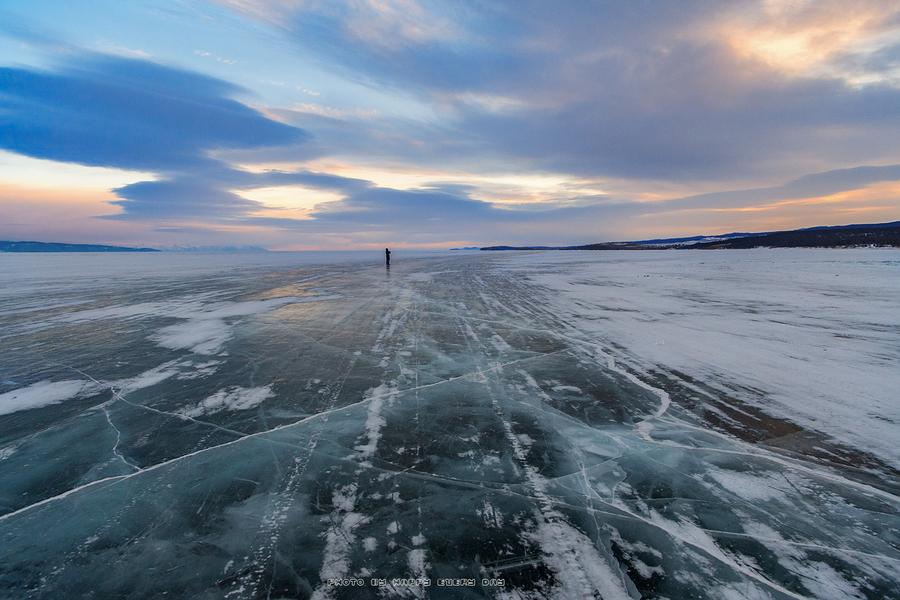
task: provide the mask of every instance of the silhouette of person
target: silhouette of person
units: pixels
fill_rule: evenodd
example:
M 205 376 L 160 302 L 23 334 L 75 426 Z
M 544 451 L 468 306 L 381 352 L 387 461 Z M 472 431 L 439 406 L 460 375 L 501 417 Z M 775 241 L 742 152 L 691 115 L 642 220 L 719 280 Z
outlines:
M 386 248 L 385 249 L 385 255 L 386 267 L 388 268 L 390 267 L 391 253 L 390 249 Z

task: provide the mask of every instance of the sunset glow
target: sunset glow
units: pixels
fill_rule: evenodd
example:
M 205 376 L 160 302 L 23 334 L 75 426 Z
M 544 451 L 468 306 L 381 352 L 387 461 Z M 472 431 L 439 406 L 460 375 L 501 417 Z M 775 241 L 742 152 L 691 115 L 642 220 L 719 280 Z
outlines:
M 696 233 L 900 219 L 900 15 L 890 2 L 800 2 L 765 0 L 711 9 L 703 3 L 661 3 L 653 11 L 627 2 L 593 7 L 508 4 L 493 8 L 413 1 L 337 3 L 211 1 L 179 2 L 163 10 L 157 2 L 120 3 L 103 0 L 87 11 L 52 0 L 6 6 L 0 24 L 0 238 L 134 243 L 153 246 L 250 244 L 271 248 L 445 247 L 459 245 L 582 243 Z

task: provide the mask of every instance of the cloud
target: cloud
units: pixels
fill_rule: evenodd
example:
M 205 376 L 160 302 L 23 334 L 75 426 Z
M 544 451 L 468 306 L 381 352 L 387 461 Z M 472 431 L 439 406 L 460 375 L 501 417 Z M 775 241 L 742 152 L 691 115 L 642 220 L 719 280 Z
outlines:
M 384 143 L 386 124 L 369 125 L 380 133 L 370 137 L 354 123 L 322 132 L 322 145 L 350 142 L 358 151 L 375 150 L 401 160 L 458 162 L 468 157 L 474 169 L 487 158 L 501 157 L 510 168 L 653 180 L 684 181 L 791 177 L 800 172 L 838 168 L 851 164 L 896 162 L 900 157 L 893 133 L 900 125 L 900 91 L 891 78 L 893 50 L 886 40 L 898 32 L 900 11 L 881 2 L 861 2 L 850 12 L 845 3 L 685 2 L 555 3 L 523 1 L 508 5 L 439 2 L 415 3 L 404 14 L 388 1 L 363 35 L 346 23 L 372 7 L 355 2 L 254 4 L 270 23 L 277 23 L 295 43 L 356 79 L 414 94 L 430 104 L 441 117 L 441 130 L 430 136 L 431 123 L 419 126 L 419 134 L 401 119 L 390 124 L 399 143 Z M 406 17 L 444 22 L 443 35 L 408 35 Z M 426 149 L 401 141 L 427 139 Z M 247 3 L 227 2 L 248 14 Z M 846 66 L 865 63 L 864 74 Z
M 744 190 L 708 193 L 670 201 L 664 204 L 671 210 L 682 209 L 713 208 L 736 208 L 747 207 L 789 199 L 806 199 L 829 195 L 865 187 L 871 184 L 888 181 L 900 181 L 900 165 L 886 165 L 884 166 L 866 166 L 835 170 L 807 175 L 798 178 L 781 185 Z
M 0 67 L 0 148 L 36 158 L 154 174 L 113 182 L 117 214 L 106 216 L 105 225 L 125 221 L 161 232 L 258 231 L 261 238 L 241 242 L 265 243 L 267 233 L 356 244 L 383 238 L 429 244 L 457 238 L 480 242 L 573 243 L 634 236 L 624 223 L 662 221 L 673 213 L 762 207 L 787 200 L 800 202 L 899 180 L 900 89 L 896 82 L 898 16 L 881 2 L 860 2 L 849 17 L 844 3 L 706 2 L 551 3 L 527 0 L 513 4 L 360 0 L 340 2 L 222 0 L 226 4 L 277 29 L 302 49 L 301 55 L 353 87 L 331 87 L 326 79 L 315 104 L 281 93 L 276 107 L 234 83 L 139 58 L 86 53 L 19 23 L 0 25 L 9 33 L 57 58 L 48 68 Z M 255 82 L 250 56 L 236 46 L 229 76 Z M 306 193 L 305 201 L 277 205 L 293 193 Z M 693 195 L 692 190 L 729 190 Z
M 499 26 L 514 11 L 500 7 L 470 6 L 460 3 L 427 3 L 414 0 L 349 0 L 345 2 L 246 2 L 242 0 L 221 0 L 221 4 L 286 32 L 334 65 L 368 81 L 399 83 L 426 83 L 430 88 L 453 89 L 466 87 L 516 63 L 515 50 L 509 46 L 515 32 L 502 32 Z
M 9 11 L 4 10 L 0 12 L 0 34 L 18 41 L 23 44 L 43 47 L 52 49 L 61 46 L 58 36 L 45 29 L 37 27 L 32 23 L 24 20 Z
M 302 185 L 307 187 L 340 191 L 361 189 L 370 185 L 365 181 L 321 173 L 302 171 L 291 172 L 271 171 L 255 173 L 233 169 L 224 165 L 215 165 L 214 168 L 186 173 L 178 173 L 164 180 L 139 182 L 120 187 L 112 190 L 121 198 L 110 203 L 122 208 L 124 212 L 104 217 L 109 219 L 127 220 L 201 219 L 207 222 L 224 222 L 239 223 L 247 217 L 265 208 L 263 204 L 240 196 L 235 191 L 272 186 Z
M 349 191 L 343 200 L 324 204 L 303 220 L 257 217 L 247 217 L 246 223 L 315 235 L 330 234 L 352 235 L 356 240 L 379 239 L 421 243 L 433 243 L 451 239 L 466 239 L 483 243 L 570 244 L 635 238 L 622 228 L 623 222 L 637 218 L 667 220 L 671 214 L 686 211 L 752 208 L 789 200 L 812 200 L 885 182 L 900 181 L 900 165 L 845 169 L 808 175 L 780 185 L 690 196 L 659 202 L 635 202 L 629 198 L 593 197 L 540 205 L 508 204 L 503 207 L 477 199 L 477 189 L 470 186 L 449 185 L 426 189 L 405 190 L 377 187 L 361 187 Z M 688 233 L 711 233 L 689 229 Z M 897 205 L 895 198 L 887 203 Z
M 120 199 L 110 203 L 124 208 L 123 213 L 106 217 L 117 219 L 159 220 L 175 218 L 200 218 L 217 221 L 237 218 L 259 209 L 259 204 L 213 185 L 209 181 L 183 177 L 175 179 L 141 182 L 114 189 Z
M 45 72 L 20 68 L 0 68 L 0 110 L 4 115 L 0 144 L 3 148 L 33 157 L 90 165 L 161 171 L 182 170 L 208 164 L 207 152 L 217 149 L 245 148 L 292 143 L 309 136 L 306 132 L 266 118 L 232 97 L 244 91 L 234 85 L 206 76 L 141 60 L 99 55 L 81 55 L 63 64 L 57 71 Z
M 258 208 L 256 204 L 232 193 L 230 189 L 277 181 L 333 186 L 348 183 L 329 176 L 314 174 L 249 174 L 232 169 L 209 155 L 214 151 L 247 150 L 287 144 L 301 144 L 312 137 L 305 131 L 268 118 L 233 97 L 247 92 L 232 84 L 196 73 L 169 67 L 143 60 L 93 54 L 79 54 L 50 71 L 16 68 L 0 68 L 0 147 L 30 157 L 88 165 L 156 172 L 160 179 L 131 184 L 115 189 L 121 200 L 114 202 L 125 210 L 118 218 L 155 219 L 178 217 L 234 218 Z
M 268 186 L 295 185 L 334 190 L 359 189 L 369 182 L 322 173 L 295 171 L 250 172 L 237 169 L 212 156 L 216 153 L 263 151 L 277 146 L 302 146 L 312 138 L 305 130 L 271 119 L 233 98 L 246 92 L 235 85 L 193 72 L 175 69 L 144 60 L 82 53 L 50 72 L 21 68 L 0 68 L 0 147 L 30 157 L 87 165 L 155 172 L 158 179 L 133 183 L 115 188 L 118 199 L 110 203 L 121 208 L 123 212 L 105 217 L 116 220 L 202 219 L 211 222 L 233 222 L 263 209 L 262 204 L 239 196 L 236 191 Z

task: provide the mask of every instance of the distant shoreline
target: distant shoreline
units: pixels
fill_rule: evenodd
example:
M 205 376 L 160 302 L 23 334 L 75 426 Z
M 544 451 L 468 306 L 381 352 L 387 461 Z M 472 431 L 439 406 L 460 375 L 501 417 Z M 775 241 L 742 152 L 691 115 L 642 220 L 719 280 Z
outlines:
M 538 245 L 520 246 L 501 245 L 481 247 L 450 248 L 451 250 L 510 251 L 564 250 L 649 250 L 672 249 L 738 249 L 761 248 L 833 248 L 900 247 L 900 221 L 882 223 L 823 226 L 784 231 L 750 233 L 740 232 L 712 235 L 700 235 L 677 238 L 663 238 L 633 241 L 609 242 L 568 246 L 542 246 Z M 267 249 L 255 246 L 219 246 L 204 248 L 180 247 L 165 249 L 94 244 L 85 244 L 27 241 L 0 241 L 0 253 L 57 253 L 70 252 L 93 253 L 151 253 L 163 252 L 186 253 L 272 253 Z
M 886 223 L 845 225 L 841 226 L 825 226 L 794 230 L 756 233 L 732 233 L 717 235 L 618 242 L 610 242 L 573 246 L 492 246 L 480 248 L 485 251 L 524 250 L 649 250 L 672 249 L 738 249 L 761 248 L 844 248 L 867 247 L 900 247 L 900 221 Z
M 19 253 L 45 253 L 68 252 L 114 253 L 125 252 L 161 252 L 155 248 L 115 246 L 111 245 L 87 244 L 53 243 L 30 241 L 0 241 L 0 252 Z

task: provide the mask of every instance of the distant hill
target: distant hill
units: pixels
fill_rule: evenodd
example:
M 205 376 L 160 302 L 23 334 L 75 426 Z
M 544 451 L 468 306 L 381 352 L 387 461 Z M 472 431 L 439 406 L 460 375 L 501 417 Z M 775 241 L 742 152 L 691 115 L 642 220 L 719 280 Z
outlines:
M 665 249 L 739 249 L 763 247 L 825 247 L 836 248 L 866 246 L 900 247 L 900 221 L 886 223 L 866 224 L 856 224 L 837 226 L 820 226 L 796 230 L 754 233 L 735 232 L 726 234 L 618 242 L 606 242 L 574 246 L 497 246 L 483 247 L 482 250 L 494 251 L 501 250 L 632 250 Z
M 489 251 L 504 250 L 622 250 L 684 247 L 693 246 L 703 242 L 710 242 L 742 237 L 761 235 L 756 233 L 735 232 L 726 234 L 710 235 L 699 235 L 687 237 L 653 239 L 617 242 L 605 242 L 573 246 L 510 246 L 506 245 L 484 247 L 480 249 Z
M 151 248 L 138 248 L 118 246 L 89 244 L 50 243 L 31 241 L 0 241 L 0 252 L 116 252 L 158 252 L 158 250 Z
M 722 248 L 734 249 L 764 247 L 843 247 L 866 246 L 887 246 L 900 247 L 900 222 L 876 224 L 857 224 L 844 226 L 820 227 L 788 231 L 773 232 L 726 240 L 712 241 L 698 244 L 694 247 L 707 249 Z

